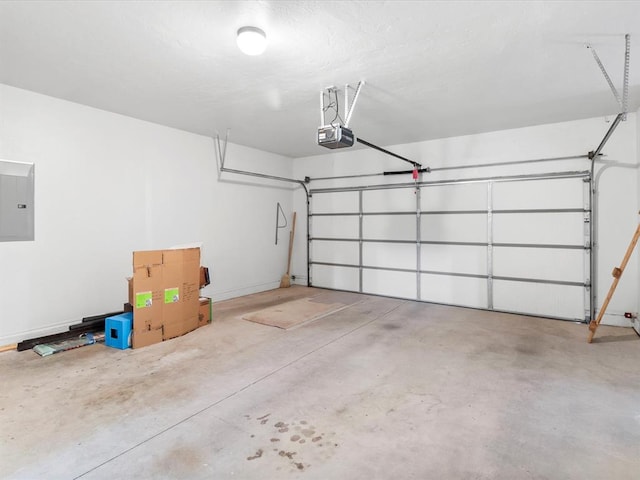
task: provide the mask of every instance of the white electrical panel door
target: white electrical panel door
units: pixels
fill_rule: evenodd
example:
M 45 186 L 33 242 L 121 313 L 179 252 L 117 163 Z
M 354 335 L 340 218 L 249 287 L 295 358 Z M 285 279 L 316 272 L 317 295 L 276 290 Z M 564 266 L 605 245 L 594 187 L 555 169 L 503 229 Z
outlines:
M 14 162 L 0 161 L 0 241 L 22 241 L 34 239 L 34 218 L 33 165 Z

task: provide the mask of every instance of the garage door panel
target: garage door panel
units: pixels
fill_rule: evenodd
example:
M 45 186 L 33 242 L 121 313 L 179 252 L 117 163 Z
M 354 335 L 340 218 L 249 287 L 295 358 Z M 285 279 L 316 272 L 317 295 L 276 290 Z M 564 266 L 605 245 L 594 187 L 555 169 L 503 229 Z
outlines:
M 588 299 L 583 283 L 589 274 L 588 253 L 584 248 L 590 233 L 584 222 L 584 194 L 588 192 L 582 178 L 560 178 L 550 176 L 542 180 L 507 180 L 498 178 L 491 182 L 459 183 L 448 185 L 428 185 L 421 188 L 419 197 L 412 188 L 365 189 L 360 191 L 314 194 L 312 202 L 313 213 L 331 214 L 312 217 L 311 232 L 314 238 L 351 239 L 363 242 L 323 241 L 313 240 L 311 246 L 312 261 L 355 265 L 359 264 L 361 251 L 363 270 L 352 268 L 312 265 L 312 284 L 331 288 L 368 293 L 449 304 L 571 319 L 582 319 Z M 429 273 L 399 272 L 393 269 L 417 269 Z M 489 191 L 491 195 L 491 214 L 487 214 Z M 414 213 L 418 197 L 420 214 Z M 363 216 L 355 215 L 360 209 L 360 197 Z M 486 277 L 490 272 L 493 278 L 490 284 Z M 564 285 L 563 281 L 581 285 Z M 505 246 L 522 244 L 530 247 Z M 568 209 L 577 211 L 546 211 Z
M 375 216 L 365 216 L 363 219 L 363 237 L 366 239 L 389 240 L 402 240 L 415 241 L 416 235 L 416 217 L 412 215 L 399 215 L 393 216 L 377 215 Z
M 571 208 L 583 208 L 583 195 L 584 183 L 582 178 L 566 178 L 562 179 L 554 179 L 508 182 L 498 182 L 493 185 L 493 209 L 548 209 Z
M 314 213 L 333 213 L 337 212 L 346 213 L 355 213 L 359 212 L 359 196 L 358 192 L 337 192 L 331 193 L 314 194 L 311 201 Z
M 583 300 L 584 296 L 584 288 L 580 287 L 550 284 L 542 284 L 493 280 L 494 309 L 520 313 L 580 320 L 584 318 Z
M 442 211 L 465 210 L 487 210 L 487 185 L 484 183 L 473 183 L 471 184 L 463 184 L 441 185 L 427 186 L 421 189 L 421 211 Z
M 432 271 L 477 274 L 487 275 L 487 247 L 431 244 L 426 244 L 421 246 L 421 270 L 428 270 Z
M 354 291 L 358 291 L 359 287 L 359 272 L 358 268 L 339 267 L 320 265 L 311 265 L 311 273 L 313 281 L 313 286 L 332 289 Z
M 487 218 L 485 214 L 439 214 L 435 215 L 421 215 L 421 241 L 475 242 L 487 243 Z
M 314 262 L 337 263 L 354 265 L 358 265 L 359 257 L 359 244 L 356 242 L 344 242 L 314 241 L 312 247 L 311 255 Z
M 416 274 L 412 273 L 389 271 L 364 269 L 363 274 L 363 292 L 373 294 L 412 299 L 416 299 Z
M 579 250 L 536 248 L 526 248 L 494 247 L 493 252 L 493 272 L 495 276 L 502 276 L 579 282 L 583 282 L 584 276 L 584 250 Z
M 439 303 L 466 306 L 476 308 L 487 308 L 487 284 L 485 279 L 427 274 L 421 274 L 421 300 Z
M 584 245 L 584 215 L 580 213 L 530 213 L 528 214 L 496 214 L 493 218 L 493 243 L 542 244 L 565 245 Z
M 359 220 L 357 216 L 322 216 L 318 217 L 313 217 L 311 227 L 313 237 L 326 238 L 341 238 L 358 239 L 359 231 Z
M 363 265 L 368 266 L 386 267 L 393 268 L 411 269 L 416 270 L 417 258 L 416 246 L 412 244 L 400 244 L 372 243 L 368 242 L 363 244 Z
M 363 212 L 387 212 L 416 211 L 416 195 L 413 188 L 403 188 L 401 189 L 392 189 L 363 191 Z

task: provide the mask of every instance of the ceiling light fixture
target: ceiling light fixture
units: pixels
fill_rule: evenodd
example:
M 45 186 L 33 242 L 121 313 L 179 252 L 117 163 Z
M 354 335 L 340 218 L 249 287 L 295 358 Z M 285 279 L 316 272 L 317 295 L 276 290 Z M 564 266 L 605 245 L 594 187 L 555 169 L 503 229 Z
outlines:
M 240 28 L 237 32 L 237 44 L 240 50 L 247 55 L 253 56 L 262 54 L 265 50 L 267 46 L 267 40 L 265 32 L 257 27 L 247 26 Z

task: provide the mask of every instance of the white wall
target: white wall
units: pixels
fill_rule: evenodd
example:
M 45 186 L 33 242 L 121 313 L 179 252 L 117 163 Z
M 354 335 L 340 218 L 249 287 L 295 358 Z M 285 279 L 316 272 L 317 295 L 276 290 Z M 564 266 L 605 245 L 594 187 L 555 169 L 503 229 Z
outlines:
M 0 346 L 60 330 L 86 316 L 120 309 L 127 298 L 126 278 L 131 272 L 131 254 L 133 250 L 158 249 L 191 242 L 202 242 L 202 264 L 211 267 L 213 283 L 202 292 L 217 300 L 277 287 L 285 268 L 288 234 L 275 247 L 274 240 L 276 202 L 280 202 L 287 213 L 291 211 L 291 191 L 282 184 L 266 186 L 264 181 L 226 174 L 218 181 L 215 152 L 212 139 L 6 86 L 0 85 L 0 159 L 35 163 L 35 242 L 0 242 Z M 229 168 L 246 168 L 277 175 L 291 176 L 291 159 L 230 144 L 226 164 Z
M 637 119 L 640 119 L 640 108 L 636 113 L 636 138 L 637 160 L 637 164 L 640 165 L 640 121 Z M 636 317 L 633 321 L 634 328 L 640 335 L 640 318 Z M 636 306 L 635 314 L 638 315 L 640 312 L 640 290 L 637 295 L 638 302 Z M 638 185 L 638 189 L 640 192 L 640 169 L 639 167 L 637 177 Z M 640 212 L 640 193 L 638 196 L 638 202 L 637 208 Z M 637 255 L 637 259 L 639 266 L 639 272 L 640 270 L 640 255 Z M 640 245 L 635 248 L 639 250 Z M 640 222 L 640 215 L 639 217 L 638 217 Z
M 9 87 L 0 84 L 0 159 L 36 163 L 35 242 L 0 242 L 0 345 L 54 332 L 89 315 L 119 309 L 126 300 L 126 276 L 130 274 L 132 250 L 161 248 L 189 242 L 203 242 L 202 263 L 211 267 L 213 284 L 202 292 L 218 300 L 277 287 L 286 261 L 288 229 L 281 229 L 279 246 L 274 245 L 276 201 L 289 214 L 293 207 L 289 185 L 227 174 L 219 182 L 212 139 Z M 609 126 L 602 118 L 394 146 L 388 148 L 432 167 L 580 154 L 595 148 Z M 619 264 L 637 222 L 639 171 L 612 167 L 603 174 L 600 188 L 598 306 L 609 288 L 612 268 Z M 408 168 L 408 164 L 363 147 L 291 161 L 284 157 L 230 144 L 226 166 L 295 178 L 369 173 Z M 603 322 L 624 325 L 623 312 L 640 310 L 638 272 L 640 264 L 635 253 Z M 617 130 L 605 149 L 607 159 L 633 164 L 640 162 L 640 128 L 634 113 Z M 427 180 L 587 168 L 584 160 L 507 167 L 472 169 L 429 174 Z M 306 281 L 305 211 L 303 189 L 297 188 L 293 197 L 299 216 L 293 271 L 299 284 Z M 337 182 L 312 182 L 311 188 L 354 183 L 350 180 Z M 391 178 L 373 177 L 362 180 L 368 184 L 385 182 Z M 408 181 L 403 176 L 392 181 Z
M 568 122 L 393 146 L 388 149 L 433 168 L 469 164 L 478 164 L 586 154 L 597 147 L 615 117 L 607 117 Z M 619 264 L 637 224 L 638 192 L 639 177 L 632 168 L 609 168 L 602 174 L 599 195 L 600 214 L 598 220 L 599 237 L 597 290 L 599 307 L 610 286 L 612 268 Z M 407 170 L 410 165 L 381 153 L 361 147 L 295 160 L 293 173 L 297 179 L 305 176 L 316 177 L 376 173 L 386 170 Z M 587 159 L 495 167 L 472 168 L 427 174 L 423 180 L 434 180 L 556 171 L 586 170 L 590 167 Z M 623 317 L 624 312 L 638 310 L 638 260 L 632 260 L 602 322 L 611 324 L 630 325 Z M 638 155 L 636 115 L 630 114 L 627 121 L 620 124 L 603 151 L 607 161 L 618 161 L 634 167 L 640 162 Z M 400 182 L 412 181 L 408 175 L 400 177 L 369 177 L 358 180 L 312 181 L 311 188 L 363 184 L 372 185 L 391 181 Z M 303 239 L 299 238 L 293 271 L 297 274 L 304 271 Z M 296 208 L 302 209 L 302 194 L 298 192 L 294 195 Z M 597 171 L 604 164 L 597 162 Z M 358 135 L 357 121 L 353 127 Z

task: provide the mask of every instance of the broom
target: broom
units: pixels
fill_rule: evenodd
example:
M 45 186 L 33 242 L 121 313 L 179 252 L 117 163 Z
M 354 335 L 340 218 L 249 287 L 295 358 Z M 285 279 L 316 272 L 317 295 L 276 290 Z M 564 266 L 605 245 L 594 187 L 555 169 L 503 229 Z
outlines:
M 297 212 L 293 212 L 292 223 L 292 228 L 290 232 L 289 239 L 289 247 L 288 254 L 287 269 L 285 274 L 281 277 L 280 288 L 287 288 L 291 286 L 290 279 L 290 268 L 291 264 L 292 254 L 295 232 L 296 214 Z

